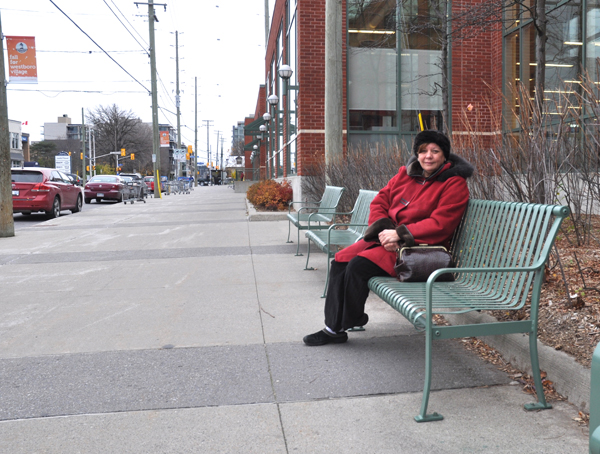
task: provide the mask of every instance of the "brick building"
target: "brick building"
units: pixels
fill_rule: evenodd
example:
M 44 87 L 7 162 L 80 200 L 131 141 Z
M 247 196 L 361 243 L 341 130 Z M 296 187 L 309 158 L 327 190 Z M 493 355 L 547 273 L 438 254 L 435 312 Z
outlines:
M 450 23 L 443 23 L 444 17 L 428 0 L 344 0 L 342 6 L 343 121 L 344 151 L 364 152 L 381 146 L 396 147 L 404 141 L 408 146 L 419 129 L 441 129 L 445 126 L 454 139 L 460 136 L 475 135 L 486 140 L 516 125 L 503 123 L 502 110 L 519 107 L 509 88 L 520 81 L 533 94 L 535 59 L 535 40 L 534 27 L 526 9 L 518 5 L 504 11 L 491 11 L 487 0 L 457 0 L 448 2 Z M 324 160 L 325 114 L 325 0 L 276 0 L 274 8 L 265 60 L 265 84 L 259 87 L 254 116 L 245 119 L 245 147 L 247 168 L 252 165 L 248 178 L 286 178 L 292 182 L 295 194 L 300 193 L 300 178 L 309 173 L 311 165 Z M 597 74 L 596 60 L 600 54 L 600 1 L 547 0 L 548 38 L 546 50 L 545 98 L 564 89 L 563 83 L 574 83 L 583 68 L 594 78 Z M 279 75 L 288 65 L 293 72 L 288 80 Z M 451 38 L 440 37 L 439 30 L 452 30 Z M 442 56 L 447 56 L 447 64 L 442 68 Z

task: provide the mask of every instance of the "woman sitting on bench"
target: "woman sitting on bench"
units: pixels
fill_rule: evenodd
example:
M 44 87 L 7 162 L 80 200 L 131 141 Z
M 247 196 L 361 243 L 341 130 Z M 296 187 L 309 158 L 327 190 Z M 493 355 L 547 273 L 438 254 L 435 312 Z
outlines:
M 313 334 L 305 336 L 303 340 L 306 345 L 313 346 L 346 342 L 348 338 L 346 331 L 352 327 L 365 325 L 369 320 L 364 308 L 369 292 L 368 279 L 377 276 L 395 276 L 394 268 L 397 249 L 422 244 L 448 246 L 454 232 L 459 224 L 469 199 L 469 193 L 466 180 L 475 170 L 467 161 L 456 155 L 450 153 L 451 147 L 448 138 L 440 132 L 429 130 L 416 135 L 413 146 L 414 155 L 375 197 L 370 207 L 369 226 L 363 239 L 337 253 L 331 264 L 330 280 L 325 303 L 325 328 Z

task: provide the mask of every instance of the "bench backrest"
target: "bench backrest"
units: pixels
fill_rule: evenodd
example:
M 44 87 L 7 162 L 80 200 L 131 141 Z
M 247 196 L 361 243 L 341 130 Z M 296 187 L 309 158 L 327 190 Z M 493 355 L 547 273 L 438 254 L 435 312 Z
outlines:
M 319 207 L 317 211 L 322 217 L 327 218 L 331 222 L 336 211 L 343 193 L 346 189 L 344 187 L 326 186 L 326 187 L 321 200 L 319 203 Z
M 563 206 L 479 200 L 470 200 L 460 225 L 456 231 L 452 244 L 452 251 L 457 267 L 464 268 L 476 267 L 481 268 L 503 267 L 515 270 L 525 267 L 536 267 L 530 273 L 460 273 L 456 279 L 463 284 L 486 290 L 489 295 L 497 295 L 510 296 L 517 309 L 525 304 L 535 273 L 538 272 L 535 291 L 538 297 L 543 275 L 543 270 L 562 220 L 569 214 L 568 208 Z
M 351 218 L 349 224 L 365 224 L 365 226 L 351 226 L 347 229 L 355 233 L 360 237 L 362 237 L 367 227 L 370 211 L 370 205 L 373 199 L 378 193 L 377 191 L 365 190 L 361 189 L 353 207 Z

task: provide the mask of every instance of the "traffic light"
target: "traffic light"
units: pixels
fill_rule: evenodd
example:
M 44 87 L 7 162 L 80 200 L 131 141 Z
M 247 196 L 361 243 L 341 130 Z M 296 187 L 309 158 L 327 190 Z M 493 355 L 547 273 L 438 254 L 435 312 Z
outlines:
M 71 152 L 69 150 L 68 155 L 71 156 Z
M 80 155 L 80 159 L 83 160 L 83 152 L 81 152 Z
M 131 153 L 130 158 L 131 160 L 135 160 L 135 156 L 134 153 Z
M 126 150 L 125 148 L 121 148 L 121 155 L 122 157 L 126 156 Z
M 95 172 L 96 169 L 96 165 L 92 165 L 94 166 L 92 167 Z
M 90 169 L 89 165 L 87 166 L 86 167 L 86 171 L 88 171 L 88 173 Z
M 188 145 L 187 150 L 188 148 L 188 154 L 191 154 L 189 155 L 193 154 L 193 149 L 192 145 Z

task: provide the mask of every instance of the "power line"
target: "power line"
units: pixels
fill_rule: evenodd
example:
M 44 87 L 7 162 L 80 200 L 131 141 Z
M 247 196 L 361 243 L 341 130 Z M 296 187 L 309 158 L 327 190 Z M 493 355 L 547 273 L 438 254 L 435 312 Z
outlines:
M 146 53 L 149 57 L 149 54 L 147 50 L 137 39 L 130 30 L 121 20 L 107 2 L 106 0 L 103 0 L 106 5 L 113 14 L 121 24 L 132 37 L 140 46 Z M 114 2 L 112 2 L 114 6 L 118 9 L 118 8 Z M 123 15 L 121 11 L 119 10 L 122 16 Z
M 48 0 L 83 33 L 99 48 L 115 63 L 127 74 L 136 82 L 141 86 L 148 92 L 151 92 L 146 87 L 133 76 L 122 66 L 107 52 L 97 43 L 72 19 L 52 0 Z

